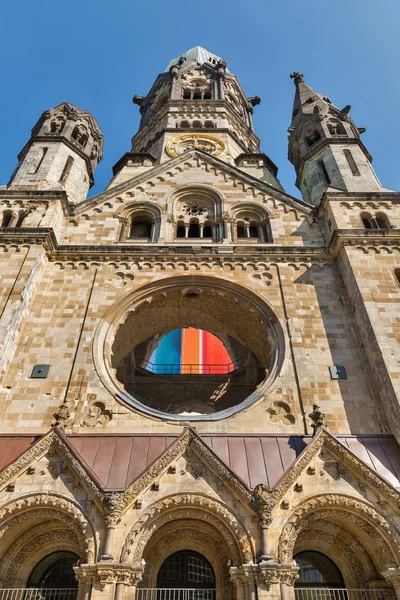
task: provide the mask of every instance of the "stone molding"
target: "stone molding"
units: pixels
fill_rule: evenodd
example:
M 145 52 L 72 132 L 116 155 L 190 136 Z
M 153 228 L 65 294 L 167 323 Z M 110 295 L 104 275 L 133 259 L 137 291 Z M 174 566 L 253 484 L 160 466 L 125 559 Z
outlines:
M 338 494 L 325 494 L 305 501 L 293 511 L 286 522 L 281 532 L 279 540 L 279 561 L 286 562 L 292 560 L 295 543 L 300 531 L 310 523 L 317 519 L 327 518 L 331 520 L 335 517 L 342 522 L 348 522 L 359 527 L 373 539 L 386 561 L 390 563 L 397 560 L 400 556 L 400 538 L 397 529 L 376 511 L 373 506 L 361 500 Z
M 94 565 L 82 564 L 74 568 L 75 575 L 78 580 L 80 585 L 87 584 L 98 584 L 103 591 L 107 584 L 122 584 L 136 587 L 141 580 L 143 575 L 143 567 L 123 564 L 119 563 L 100 562 Z
M 0 511 L 0 538 L 4 535 L 4 531 L 9 528 L 9 519 L 13 525 L 18 523 L 19 518 L 24 520 L 24 512 L 43 507 L 47 509 L 51 509 L 51 517 L 69 524 L 72 518 L 78 527 L 74 527 L 74 531 L 80 543 L 81 549 L 86 561 L 90 563 L 94 561 L 96 548 L 95 538 L 92 527 L 79 506 L 64 497 L 53 494 L 42 493 L 30 495 L 13 501 L 5 505 Z
M 230 549 L 233 558 L 240 561 L 242 556 L 246 561 L 252 560 L 253 556 L 252 546 L 245 530 L 235 516 L 220 502 L 204 495 L 187 493 L 169 496 L 152 504 L 132 527 L 126 537 L 121 554 L 121 561 L 125 563 L 141 560 L 144 548 L 156 529 L 165 523 L 182 518 L 187 518 L 205 521 L 212 524 L 223 536 Z
M 279 563 L 275 561 L 263 561 L 257 564 L 251 563 L 242 565 L 239 567 L 230 567 L 231 580 L 236 584 L 245 584 L 255 582 L 264 585 L 269 592 L 272 585 L 282 583 L 293 587 L 295 582 L 298 578 L 299 567 L 293 563 Z
M 144 474 L 131 485 L 126 491 L 124 495 L 124 500 L 126 506 L 131 505 L 138 495 L 152 484 L 168 467 L 172 462 L 180 457 L 190 448 L 201 461 L 213 472 L 222 479 L 225 485 L 237 496 L 247 504 L 250 502 L 250 492 L 246 485 L 240 481 L 238 477 L 231 471 L 192 429 L 187 429 L 183 433 L 147 470 Z
M 2 488 L 21 475 L 32 463 L 48 453 L 53 447 L 64 460 L 78 478 L 86 490 L 95 501 L 102 507 L 104 494 L 103 494 L 99 485 L 74 454 L 67 441 L 62 435 L 57 428 L 55 428 L 38 440 L 35 444 L 3 470 L 0 474 L 0 488 Z

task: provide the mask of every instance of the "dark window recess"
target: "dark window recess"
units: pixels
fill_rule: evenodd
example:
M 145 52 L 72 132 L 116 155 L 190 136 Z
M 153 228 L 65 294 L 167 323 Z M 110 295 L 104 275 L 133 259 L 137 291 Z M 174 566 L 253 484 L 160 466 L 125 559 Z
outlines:
M 188 237 L 191 238 L 199 238 L 200 236 L 200 231 L 199 224 L 197 223 L 191 223 L 189 227 Z
M 353 177 L 354 176 L 359 176 L 361 175 L 357 165 L 353 156 L 350 150 L 344 148 L 343 152 L 349 166 L 352 172 Z
M 347 375 L 346 370 L 344 366 L 336 365 L 329 367 L 330 372 L 331 376 L 331 379 L 347 379 Z
M 176 238 L 185 238 L 185 227 L 182 225 L 178 225 L 177 230 Z
M 258 234 L 258 230 L 257 226 L 251 225 L 250 224 L 249 231 L 249 237 L 251 238 L 255 238 L 259 237 Z
M 343 577 L 340 571 L 334 562 L 328 557 L 321 553 L 313 551 L 304 551 L 296 555 L 294 559 L 299 567 L 299 577 L 295 585 L 297 587 L 332 588 L 341 588 L 345 587 Z M 327 590 L 328 594 L 323 596 L 327 600 L 336 596 L 329 594 L 329 590 Z
M 49 372 L 50 366 L 51 365 L 42 364 L 38 364 L 34 366 L 32 371 L 31 378 L 47 378 Z
M 330 177 L 327 170 L 325 163 L 323 159 L 318 159 L 317 162 L 319 168 L 324 181 L 329 184 L 330 183 L 331 183 Z
M 195 552 L 187 551 L 180 551 L 168 557 L 161 567 L 157 579 L 157 588 L 185 588 L 203 590 L 215 590 L 215 576 L 211 565 L 203 556 Z M 206 598 L 210 600 L 213 596 L 209 593 L 204 595 L 196 595 L 195 598 Z

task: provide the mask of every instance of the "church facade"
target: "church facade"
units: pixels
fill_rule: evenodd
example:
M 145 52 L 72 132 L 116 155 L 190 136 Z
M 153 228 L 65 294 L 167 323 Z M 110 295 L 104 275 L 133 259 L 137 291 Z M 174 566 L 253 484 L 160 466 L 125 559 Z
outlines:
M 113 177 L 104 192 L 87 199 L 103 149 L 103 134 L 93 114 L 67 102 L 41 114 L 8 185 L 0 187 L 0 600 L 253 600 L 273 597 L 291 600 L 374 600 L 400 597 L 400 194 L 381 186 L 348 105 L 341 109 L 306 84 L 301 74 L 294 72 L 295 96 L 289 135 L 289 160 L 293 163 L 302 200 L 287 194 L 277 178 L 277 166 L 261 151 L 251 118 L 260 98 L 248 96 L 223 59 L 197 46 L 171 62 L 146 95 L 133 97 L 142 117 L 131 148 L 113 167 Z

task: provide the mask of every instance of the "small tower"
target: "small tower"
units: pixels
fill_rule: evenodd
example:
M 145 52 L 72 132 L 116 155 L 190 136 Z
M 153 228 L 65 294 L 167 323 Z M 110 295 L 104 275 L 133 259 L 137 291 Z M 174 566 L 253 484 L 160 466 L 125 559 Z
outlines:
M 61 186 L 66 192 L 71 203 L 76 204 L 85 200 L 89 189 L 94 183 L 93 173 L 102 156 L 103 146 L 103 137 L 100 127 L 90 112 L 82 110 L 66 101 L 50 110 L 44 112 L 32 130 L 31 138 L 18 156 L 19 163 L 10 180 L 9 187 L 13 189 L 22 189 L 43 190 Z
M 365 128 L 357 128 L 349 115 L 352 106 L 348 105 L 341 110 L 334 106 L 328 97 L 323 97 L 304 82 L 302 73 L 292 73 L 292 77 L 296 86 L 296 91 L 291 125 L 289 129 L 289 148 L 288 157 L 296 169 L 297 176 L 296 185 L 300 190 L 305 201 L 317 206 L 326 190 L 350 192 L 369 192 L 383 190 L 371 164 L 372 158 L 360 139 L 360 135 L 365 132 Z

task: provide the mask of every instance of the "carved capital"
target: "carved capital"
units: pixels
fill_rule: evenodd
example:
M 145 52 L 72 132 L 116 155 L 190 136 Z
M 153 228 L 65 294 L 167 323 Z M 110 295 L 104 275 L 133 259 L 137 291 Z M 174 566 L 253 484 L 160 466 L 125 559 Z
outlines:
M 390 567 L 384 571 L 380 572 L 385 579 L 387 581 L 395 588 L 399 586 L 400 586 L 400 567 L 396 566 L 392 566 L 394 567 Z
M 143 574 L 143 566 L 136 566 L 126 565 L 119 563 L 115 563 L 111 564 L 107 563 L 99 563 L 95 565 L 90 565 L 84 564 L 74 568 L 75 574 L 80 584 L 95 583 L 99 585 L 103 588 L 109 584 L 120 583 L 131 586 L 135 586 L 141 581 Z

